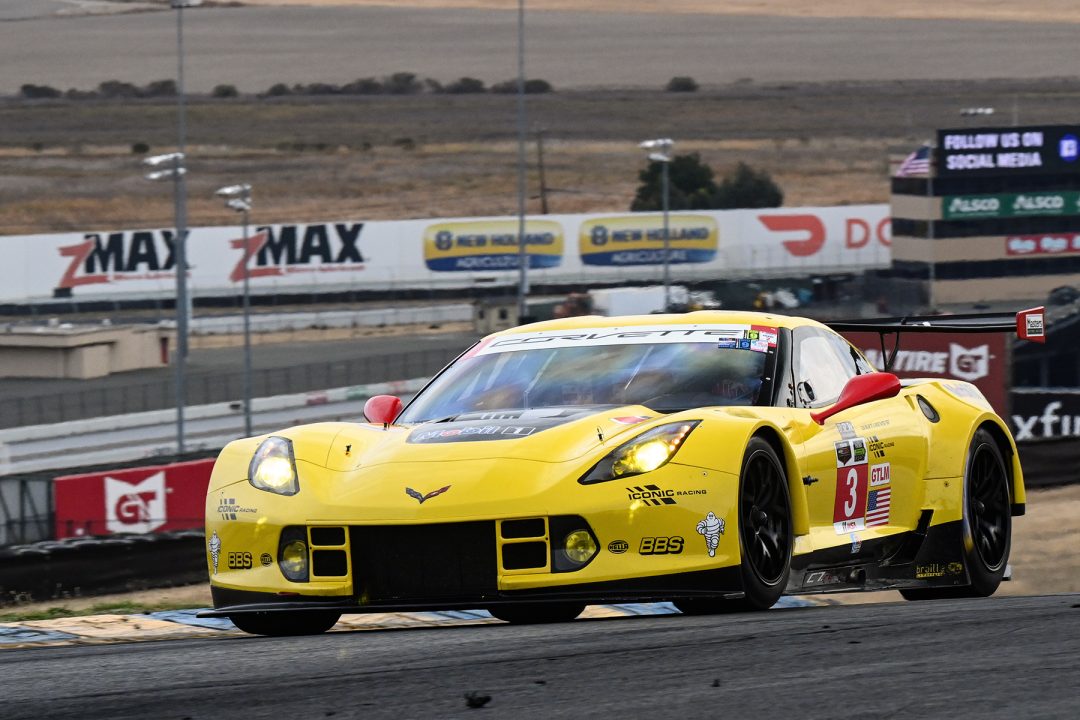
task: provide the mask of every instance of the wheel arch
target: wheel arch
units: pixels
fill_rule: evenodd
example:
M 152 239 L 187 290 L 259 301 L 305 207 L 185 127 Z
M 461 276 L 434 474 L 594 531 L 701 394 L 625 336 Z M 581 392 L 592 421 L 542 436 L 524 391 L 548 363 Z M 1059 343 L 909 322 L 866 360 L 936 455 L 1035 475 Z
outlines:
M 777 454 L 783 464 L 788 486 L 792 517 L 792 529 L 795 536 L 809 534 L 810 528 L 808 506 L 797 459 L 793 449 L 777 428 L 768 424 L 762 424 L 753 431 L 751 437 L 760 437 L 768 443 Z
M 1011 435 L 1000 418 L 993 416 L 985 416 L 975 427 L 971 438 L 980 429 L 986 430 L 990 435 L 1006 460 L 1006 468 L 1009 479 L 1010 500 L 1012 508 L 1012 515 L 1017 516 L 1024 514 L 1026 502 L 1026 495 L 1021 464 L 1019 458 L 1019 454 Z

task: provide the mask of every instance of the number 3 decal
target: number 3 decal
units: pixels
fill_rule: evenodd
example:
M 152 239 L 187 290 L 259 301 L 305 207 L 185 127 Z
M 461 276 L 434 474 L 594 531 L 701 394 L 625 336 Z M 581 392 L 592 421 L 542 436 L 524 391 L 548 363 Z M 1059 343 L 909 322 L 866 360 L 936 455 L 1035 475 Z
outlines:
M 867 464 L 862 464 L 844 468 L 838 468 L 833 523 L 840 523 L 861 521 L 865 515 L 868 486 L 868 468 Z

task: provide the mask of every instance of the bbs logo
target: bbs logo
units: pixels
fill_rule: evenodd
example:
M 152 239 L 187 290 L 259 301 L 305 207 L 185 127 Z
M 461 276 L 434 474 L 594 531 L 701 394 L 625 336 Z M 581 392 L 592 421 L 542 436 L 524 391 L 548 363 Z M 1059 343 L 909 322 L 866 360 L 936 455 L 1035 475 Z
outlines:
M 231 569 L 248 569 L 252 568 L 252 554 L 249 552 L 228 552 L 228 567 Z
M 642 538 L 639 548 L 639 555 L 652 555 L 681 554 L 683 550 L 684 538 L 679 536 L 672 537 L 646 537 Z

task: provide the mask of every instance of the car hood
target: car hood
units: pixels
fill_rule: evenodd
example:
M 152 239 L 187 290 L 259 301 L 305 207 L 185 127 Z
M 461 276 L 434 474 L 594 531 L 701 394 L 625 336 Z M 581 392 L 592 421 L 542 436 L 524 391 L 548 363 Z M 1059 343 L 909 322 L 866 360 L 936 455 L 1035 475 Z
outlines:
M 657 418 L 667 417 L 641 406 L 624 406 L 619 408 L 571 407 L 463 414 L 449 420 L 408 426 L 384 426 L 371 424 L 327 423 L 297 427 L 279 434 L 293 440 L 296 459 L 339 471 L 350 471 L 388 463 L 435 462 L 505 458 L 557 463 L 572 460 L 602 447 L 607 451 L 651 426 Z

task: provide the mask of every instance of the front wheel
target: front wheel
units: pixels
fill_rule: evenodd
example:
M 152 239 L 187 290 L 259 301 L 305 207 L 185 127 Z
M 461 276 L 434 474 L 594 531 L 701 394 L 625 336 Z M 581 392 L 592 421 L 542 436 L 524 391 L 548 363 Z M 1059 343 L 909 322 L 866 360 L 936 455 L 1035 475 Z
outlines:
M 513 624 L 541 624 L 565 622 L 573 620 L 584 611 L 586 605 L 574 603 L 520 603 L 522 604 L 501 605 L 488 608 L 489 613 L 497 619 Z
M 744 597 L 736 600 L 706 598 L 682 600 L 673 603 L 683 614 L 698 615 L 748 610 L 766 610 L 779 600 L 788 582 L 793 544 L 793 534 L 786 474 L 774 448 L 761 437 L 756 436 L 750 439 L 745 452 L 740 476 L 738 506 L 739 535 L 741 563 L 740 568 Z
M 249 634 L 279 637 L 313 635 L 324 633 L 333 627 L 340 618 L 340 613 L 319 611 L 305 612 L 289 612 L 264 612 L 230 615 L 229 618 L 237 628 Z
M 902 597 L 909 600 L 918 600 L 954 597 L 988 597 L 996 591 L 1004 576 L 1011 547 L 1011 506 L 1008 475 L 1003 454 L 991 434 L 981 427 L 975 434 L 969 450 L 964 489 L 963 545 L 961 553 L 971 581 L 969 586 L 901 590 Z

